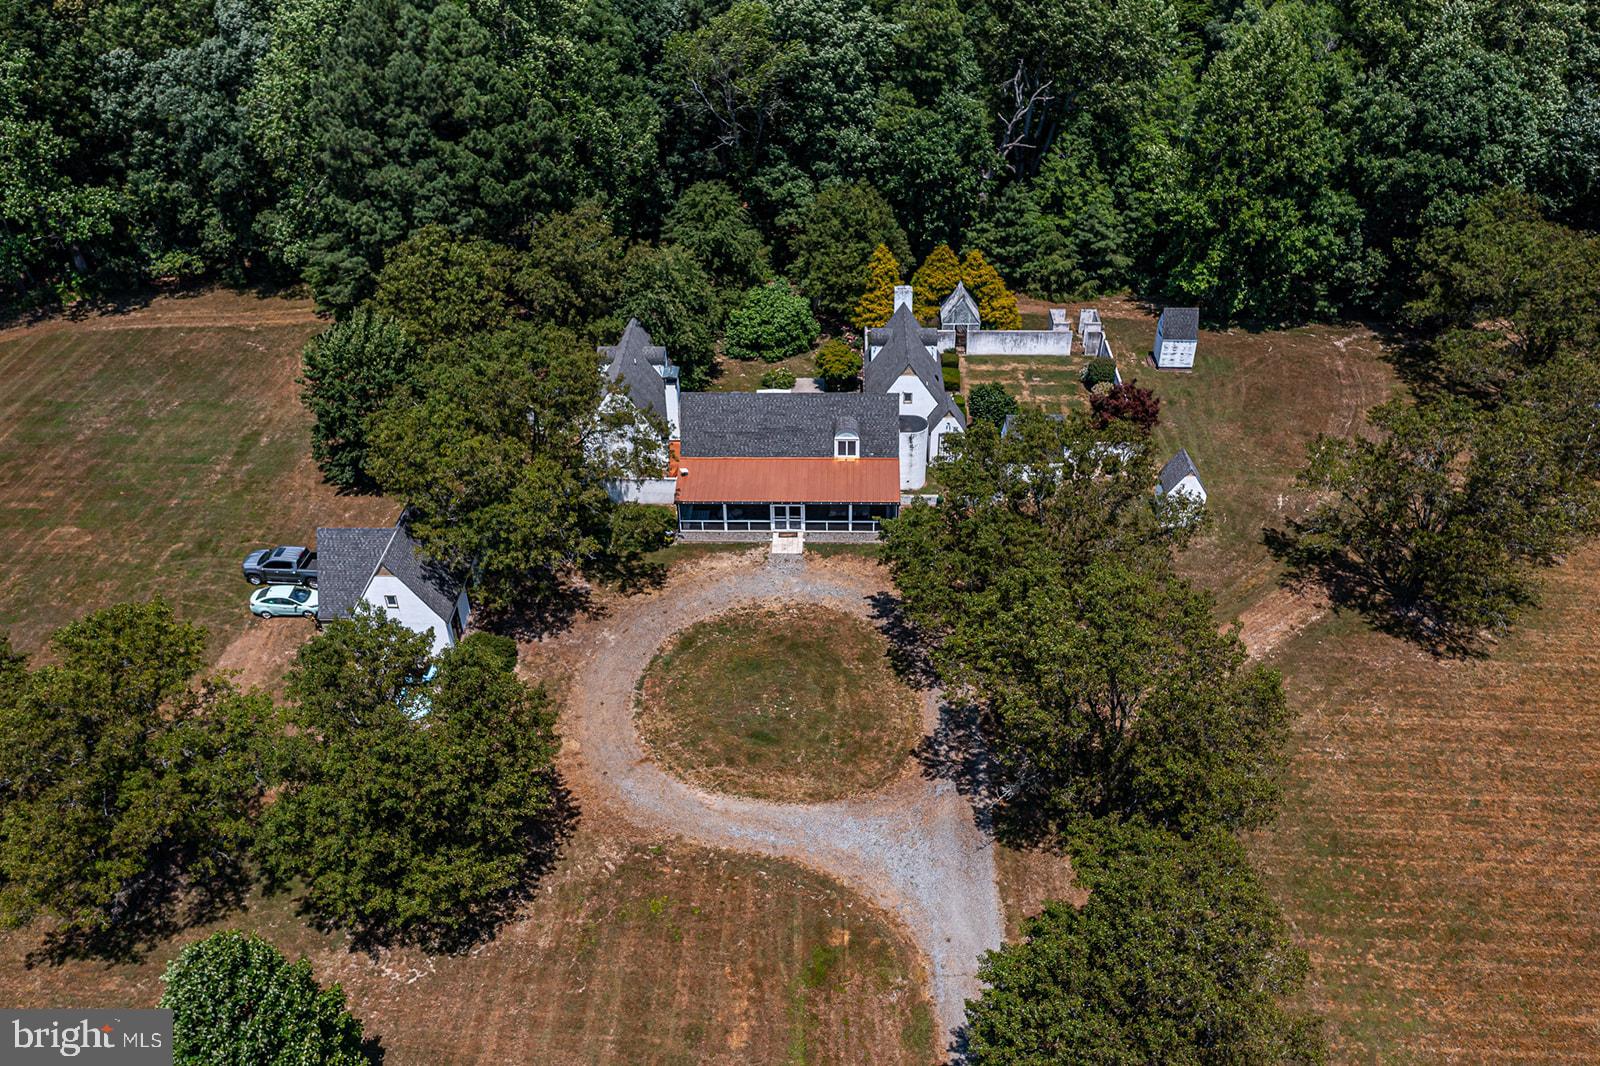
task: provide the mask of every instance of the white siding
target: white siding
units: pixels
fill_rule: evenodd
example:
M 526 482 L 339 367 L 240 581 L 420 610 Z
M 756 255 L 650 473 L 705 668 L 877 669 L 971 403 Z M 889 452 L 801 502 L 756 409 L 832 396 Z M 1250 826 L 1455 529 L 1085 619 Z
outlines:
M 947 415 L 930 428 L 930 461 L 942 454 L 944 436 L 951 434 L 959 434 L 963 431 L 960 424 L 953 416 Z
M 1192 474 L 1185 477 L 1166 494 L 1169 498 L 1178 495 L 1184 495 L 1202 504 L 1206 503 L 1207 495 L 1199 479 Z
M 938 405 L 934 396 L 916 375 L 908 371 L 900 376 L 893 387 L 894 392 L 899 398 L 910 392 L 912 399 L 911 404 L 905 404 L 902 399 L 899 411 L 901 415 L 914 415 L 925 418 L 929 417 Z
M 606 483 L 607 493 L 614 503 L 637 503 L 667 505 L 674 505 L 676 480 L 672 478 L 657 478 L 636 480 L 613 480 Z
M 412 631 L 420 633 L 431 631 L 433 638 L 433 653 L 437 654 L 455 643 L 449 630 L 448 619 L 439 617 L 420 597 L 396 577 L 388 574 L 378 573 L 370 581 L 363 598 L 379 610 L 385 617 L 394 619 Z M 397 606 L 390 608 L 385 597 L 394 597 Z M 464 605 L 466 598 L 464 592 L 457 606 Z
M 913 490 L 922 488 L 926 484 L 929 436 L 926 431 L 900 433 L 900 486 L 902 490 Z
M 1158 330 L 1154 349 L 1158 368 L 1193 368 L 1197 347 L 1197 341 L 1167 341 Z

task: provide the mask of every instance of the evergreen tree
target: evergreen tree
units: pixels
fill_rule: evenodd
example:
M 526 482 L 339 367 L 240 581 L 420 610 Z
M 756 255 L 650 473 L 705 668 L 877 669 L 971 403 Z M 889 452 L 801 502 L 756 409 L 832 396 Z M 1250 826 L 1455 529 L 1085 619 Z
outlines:
M 906 238 L 886 200 L 870 184 L 860 181 L 830 186 L 819 193 L 807 211 L 793 243 L 795 262 L 792 277 L 821 313 L 835 320 L 845 320 L 851 313 L 866 283 L 868 262 L 879 243 L 888 247 L 898 260 L 910 257 Z
M 998 272 L 987 260 L 980 250 L 972 249 L 966 255 L 961 265 L 961 279 L 978 304 L 983 329 L 1014 330 L 1021 328 L 1021 320 L 1015 295 L 1008 289 Z
M 953 250 L 947 245 L 941 244 L 932 249 L 912 277 L 913 295 L 913 310 L 919 320 L 926 324 L 935 323 L 938 319 L 941 302 L 956 288 L 962 279 L 961 264 Z
M 684 389 L 702 389 L 709 382 L 714 356 L 716 336 L 726 312 L 717 289 L 697 257 L 686 246 L 666 245 L 656 248 L 640 244 L 629 251 L 620 284 L 619 307 L 608 332 L 615 336 L 629 317 L 637 318 L 657 344 L 664 345 L 679 369 Z
M 458 238 L 443 226 L 427 226 L 387 251 L 371 302 L 373 309 L 398 323 L 422 350 L 509 325 L 512 319 L 509 289 L 513 257 L 508 250 L 483 240 Z
M 816 359 L 817 375 L 821 378 L 823 386 L 831 391 L 841 390 L 855 382 L 862 369 L 862 357 L 857 348 L 835 337 L 823 344 L 819 350 Z
M 881 327 L 887 322 L 894 310 L 894 288 L 901 283 L 902 276 L 899 263 L 886 245 L 880 244 L 874 250 L 867 266 L 867 285 L 855 306 L 851 321 L 858 328 Z

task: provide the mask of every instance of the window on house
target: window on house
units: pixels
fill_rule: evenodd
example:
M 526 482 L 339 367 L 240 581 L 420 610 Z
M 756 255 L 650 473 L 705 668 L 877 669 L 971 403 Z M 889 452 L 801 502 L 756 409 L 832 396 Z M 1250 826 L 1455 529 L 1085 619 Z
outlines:
M 398 609 L 398 598 L 394 595 L 385 595 L 384 598 L 385 607 L 389 609 Z
M 911 392 L 904 392 L 902 395 L 902 406 L 909 406 L 913 404 L 914 400 L 914 394 Z
M 859 441 L 855 438 L 841 437 L 836 439 L 836 457 L 845 457 L 852 458 L 857 457 Z

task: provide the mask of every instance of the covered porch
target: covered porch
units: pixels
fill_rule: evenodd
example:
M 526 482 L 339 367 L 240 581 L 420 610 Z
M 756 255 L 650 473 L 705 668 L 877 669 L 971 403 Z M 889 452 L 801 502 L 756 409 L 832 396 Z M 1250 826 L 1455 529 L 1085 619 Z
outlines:
M 679 476 L 676 501 L 680 534 L 687 540 L 762 540 L 774 533 L 803 532 L 813 539 L 868 540 L 878 537 L 882 520 L 897 516 L 900 505 L 898 459 L 780 459 L 704 458 L 686 460 Z

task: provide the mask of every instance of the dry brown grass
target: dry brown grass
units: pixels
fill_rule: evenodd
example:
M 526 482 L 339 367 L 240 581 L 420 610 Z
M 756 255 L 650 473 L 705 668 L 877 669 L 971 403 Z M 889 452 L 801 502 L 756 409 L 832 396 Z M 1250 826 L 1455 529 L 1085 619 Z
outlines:
M 310 543 L 318 524 L 379 524 L 392 521 L 398 508 L 384 499 L 338 495 L 323 482 L 309 456 L 309 421 L 295 383 L 302 344 L 323 327 L 307 301 L 271 300 L 218 291 L 185 298 L 164 297 L 126 313 L 7 329 L 0 337 L 0 542 L 0 626 L 22 650 L 37 650 L 51 630 L 94 609 L 124 600 L 164 594 L 185 617 L 209 627 L 214 657 L 252 624 L 238 563 L 249 549 L 275 543 Z
M 1281 823 L 1255 840 L 1255 851 L 1312 958 L 1312 1001 L 1328 1016 L 1336 1057 L 1341 1061 L 1600 1062 L 1600 1002 L 1593 975 L 1600 971 L 1600 640 L 1600 550 L 1591 546 L 1550 577 L 1546 606 L 1483 660 L 1437 661 L 1344 615 L 1309 629 L 1275 656 L 1299 715 L 1298 746 Z
M 522 914 L 497 939 L 465 956 L 431 956 L 415 950 L 352 953 L 340 936 L 314 933 L 298 920 L 285 899 L 254 900 L 225 924 L 262 933 L 291 958 L 308 957 L 320 979 L 343 984 L 355 1013 L 382 1042 L 388 1066 L 523 1062 L 566 1064 L 929 1063 L 934 1055 L 932 1022 L 917 954 L 885 917 L 832 881 L 782 862 L 669 843 L 648 846 L 583 832 Z M 26 968 L 23 957 L 38 941 L 26 931 L 0 936 L 0 1001 L 31 1005 L 154 1005 L 160 994 L 159 974 L 172 955 L 208 927 L 162 944 L 138 966 L 79 962 Z
M 656 760 L 670 772 L 702 788 L 784 802 L 823 802 L 871 791 L 888 783 L 906 766 L 919 734 L 918 696 L 896 678 L 884 637 L 868 622 L 837 610 L 801 604 L 772 604 L 738 609 L 689 627 L 663 648 L 643 677 L 637 719 L 640 736 Z

